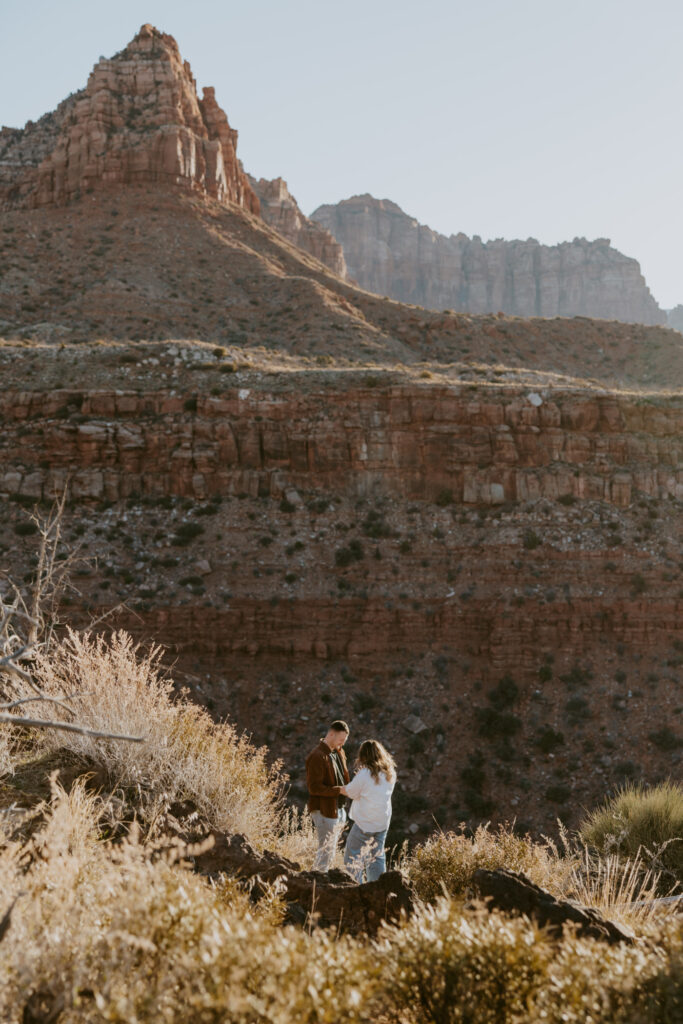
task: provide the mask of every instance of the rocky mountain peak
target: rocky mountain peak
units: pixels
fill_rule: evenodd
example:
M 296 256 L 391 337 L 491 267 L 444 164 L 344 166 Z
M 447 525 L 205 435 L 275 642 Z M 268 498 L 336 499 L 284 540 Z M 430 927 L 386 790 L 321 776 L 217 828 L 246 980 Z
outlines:
M 89 191 L 145 183 L 198 191 L 222 201 L 230 201 L 257 214 L 259 202 L 250 188 L 236 155 L 237 132 L 230 127 L 225 112 L 217 105 L 213 88 L 205 88 L 200 100 L 189 63 L 183 60 L 174 38 L 145 23 L 132 41 L 112 58 L 101 58 L 91 72 L 86 87 L 36 123 L 29 122 L 23 130 L 5 129 L 0 134 L 0 207 L 60 205 Z

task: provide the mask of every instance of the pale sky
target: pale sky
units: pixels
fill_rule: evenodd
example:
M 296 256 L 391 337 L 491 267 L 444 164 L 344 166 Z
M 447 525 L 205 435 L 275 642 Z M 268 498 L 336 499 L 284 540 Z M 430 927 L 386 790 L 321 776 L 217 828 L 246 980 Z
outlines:
M 683 301 L 683 3 L 678 0 L 352 0 L 339 4 L 321 0 L 147 0 L 34 0 L 29 4 L 0 0 L 0 123 L 18 127 L 54 108 L 68 93 L 84 86 L 93 63 L 122 49 L 145 21 L 175 36 L 201 87 L 210 84 L 239 136 L 239 154 L 247 170 L 258 177 L 284 177 L 304 212 L 364 192 L 395 201 L 408 213 L 442 233 L 480 234 L 483 238 L 536 238 L 549 244 L 579 236 L 608 237 L 619 250 L 638 259 L 653 294 L 665 309 Z

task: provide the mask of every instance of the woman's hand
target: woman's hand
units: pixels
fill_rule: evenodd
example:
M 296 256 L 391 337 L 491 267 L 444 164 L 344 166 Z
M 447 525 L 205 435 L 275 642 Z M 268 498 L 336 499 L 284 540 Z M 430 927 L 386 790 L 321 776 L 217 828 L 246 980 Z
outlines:
M 340 790 L 341 795 L 347 796 L 346 787 L 344 786 L 342 786 Z

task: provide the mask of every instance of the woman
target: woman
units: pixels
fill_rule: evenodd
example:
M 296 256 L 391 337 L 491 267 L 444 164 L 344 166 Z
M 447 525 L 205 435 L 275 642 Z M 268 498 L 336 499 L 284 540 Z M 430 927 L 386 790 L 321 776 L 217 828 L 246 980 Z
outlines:
M 353 824 L 345 845 L 344 862 L 347 869 L 360 884 L 365 873 L 368 881 L 375 881 L 386 869 L 384 844 L 391 817 L 391 797 L 396 781 L 396 769 L 394 760 L 381 743 L 375 740 L 366 740 L 361 745 L 356 762 L 357 772 L 352 781 L 343 786 L 340 792 L 353 800 L 350 813 Z

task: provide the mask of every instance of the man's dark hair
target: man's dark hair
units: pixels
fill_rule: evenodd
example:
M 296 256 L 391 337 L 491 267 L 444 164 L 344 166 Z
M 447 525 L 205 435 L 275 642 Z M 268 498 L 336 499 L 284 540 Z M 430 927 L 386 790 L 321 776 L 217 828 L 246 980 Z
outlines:
M 331 731 L 340 732 L 350 733 L 350 730 L 348 724 L 342 720 L 335 720 L 329 727 Z

